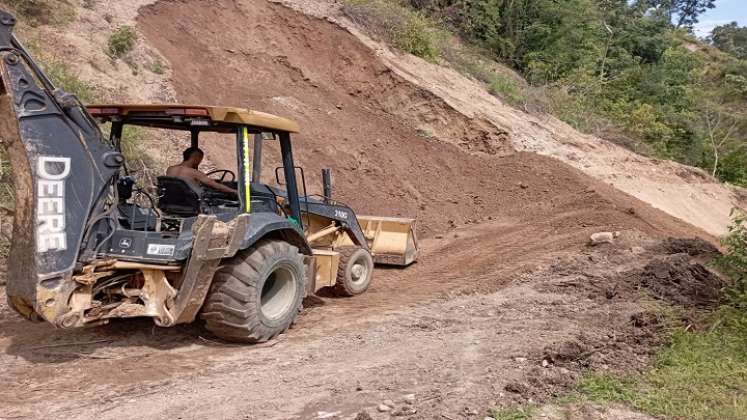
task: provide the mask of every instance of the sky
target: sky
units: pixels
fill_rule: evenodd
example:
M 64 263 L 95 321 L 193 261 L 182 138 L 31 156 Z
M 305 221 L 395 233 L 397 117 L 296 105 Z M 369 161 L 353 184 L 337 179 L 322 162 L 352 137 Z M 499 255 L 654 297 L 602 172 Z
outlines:
M 702 37 L 708 36 L 714 27 L 729 23 L 735 21 L 741 26 L 747 26 L 747 0 L 716 0 L 716 8 L 710 10 L 699 17 L 699 23 L 695 25 L 695 32 L 697 36 Z

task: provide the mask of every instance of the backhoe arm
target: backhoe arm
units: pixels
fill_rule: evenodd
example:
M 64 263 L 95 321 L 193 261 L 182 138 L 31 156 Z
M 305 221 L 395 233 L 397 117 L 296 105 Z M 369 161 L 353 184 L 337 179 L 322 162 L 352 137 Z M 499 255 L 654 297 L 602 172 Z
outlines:
M 76 320 L 68 318 L 78 315 L 69 312 L 70 296 L 77 286 L 71 277 L 80 263 L 93 258 L 97 244 L 105 240 L 112 223 L 107 210 L 111 192 L 112 177 L 118 173 L 124 162 L 123 156 L 104 140 L 95 122 L 75 97 L 55 88 L 11 32 L 17 20 L 11 15 L 0 10 L 0 138 L 6 147 L 11 161 L 15 199 L 15 215 L 12 244 L 8 261 L 8 280 L 7 293 L 11 307 L 30 319 L 43 318 L 59 326 Z

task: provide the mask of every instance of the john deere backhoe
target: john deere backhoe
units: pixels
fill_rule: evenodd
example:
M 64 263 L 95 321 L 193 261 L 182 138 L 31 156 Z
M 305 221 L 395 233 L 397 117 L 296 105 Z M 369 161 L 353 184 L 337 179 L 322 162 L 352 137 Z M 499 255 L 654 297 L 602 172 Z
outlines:
M 7 294 L 10 305 L 27 319 L 45 321 L 62 328 L 98 325 L 114 318 L 151 317 L 158 326 L 167 327 L 203 318 L 208 329 L 224 339 L 248 342 L 263 342 L 286 330 L 298 315 L 304 297 L 326 287 L 348 297 L 365 292 L 371 282 L 374 262 L 406 266 L 416 260 L 417 246 L 412 219 L 357 216 L 350 208 L 332 199 L 329 171 L 324 172 L 324 195 L 308 196 L 303 171 L 293 163 L 291 135 L 300 130 L 294 121 L 259 112 L 235 108 L 183 105 L 98 105 L 85 107 L 73 96 L 56 89 L 12 33 L 15 18 L 0 11 L 0 135 L 11 159 L 16 202 L 13 237 L 8 266 Z M 238 191 L 238 196 L 213 191 L 178 177 L 159 177 L 156 195 L 136 187 L 120 148 L 124 127 L 130 125 L 176 130 L 189 136 L 192 147 L 218 136 L 199 137 L 206 132 L 230 137 L 236 148 L 237 170 L 211 174 L 219 181 Z M 276 169 L 276 188 L 261 182 L 262 143 L 268 141 L 278 142 L 283 164 Z M 103 136 L 99 124 L 111 123 L 108 139 Z

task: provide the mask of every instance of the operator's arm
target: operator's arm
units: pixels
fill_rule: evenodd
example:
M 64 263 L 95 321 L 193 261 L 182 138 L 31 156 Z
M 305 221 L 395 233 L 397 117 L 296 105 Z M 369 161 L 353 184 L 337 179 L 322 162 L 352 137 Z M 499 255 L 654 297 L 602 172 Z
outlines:
M 237 194 L 237 190 L 226 186 L 210 178 L 206 175 L 198 170 L 194 170 L 194 175 L 195 179 L 201 183 L 201 184 L 222 192 Z

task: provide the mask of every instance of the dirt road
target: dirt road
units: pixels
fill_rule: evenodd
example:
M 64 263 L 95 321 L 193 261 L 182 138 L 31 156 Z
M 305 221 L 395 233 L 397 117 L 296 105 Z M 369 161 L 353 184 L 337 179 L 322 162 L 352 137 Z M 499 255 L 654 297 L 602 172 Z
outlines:
M 447 231 L 424 241 L 421 261 L 407 270 L 377 269 L 373 289 L 354 299 L 307 299 L 307 307 L 296 327 L 276 342 L 261 347 L 226 345 L 207 335 L 198 325 L 160 330 L 147 321 L 125 321 L 90 330 L 56 331 L 46 324 L 29 324 L 3 306 L 0 318 L 0 382 L 4 384 L 2 418 L 120 418 L 126 414 L 135 418 L 309 419 L 339 412 L 336 418 L 350 417 L 365 408 L 375 417 L 389 418 L 375 409 L 383 400 L 393 400 L 398 410 L 418 410 L 415 418 L 476 413 L 513 400 L 542 399 L 571 383 L 579 371 L 589 365 L 541 367 L 544 349 L 570 342 L 589 348 L 614 344 L 609 358 L 599 351 L 598 366 L 642 365 L 650 348 L 630 326 L 631 315 L 646 310 L 650 304 L 640 302 L 636 293 L 608 299 L 610 285 L 618 284 L 620 272 L 644 265 L 659 252 L 651 244 L 664 237 L 703 234 L 625 195 L 606 196 L 605 187 L 570 169 L 560 186 L 534 198 L 522 214 L 517 205 L 496 209 L 494 220 Z M 621 230 L 617 245 L 591 249 L 585 245 L 591 232 Z M 541 157 L 520 154 L 505 158 L 506 167 Z M 415 393 L 413 405 L 400 401 Z
M 127 321 L 91 330 L 54 332 L 48 325 L 23 322 L 3 305 L 0 321 L 1 381 L 4 385 L 2 418 L 89 418 L 230 419 L 351 418 L 364 409 L 377 418 L 390 418 L 375 408 L 388 399 L 412 418 L 454 417 L 482 415 L 491 407 L 532 399 L 539 401 L 571 385 L 581 369 L 642 367 L 655 339 L 646 323 L 634 328 L 630 318 L 660 304 L 635 297 L 637 292 L 611 297 L 609 291 L 618 287 L 619 273 L 641 268 L 661 252 L 637 230 L 625 230 L 616 245 L 589 249 L 584 243 L 589 233 L 604 226 L 590 224 L 589 228 L 544 236 L 551 225 L 493 223 L 454 230 L 446 239 L 425 241 L 423 260 L 407 271 L 377 270 L 375 285 L 369 294 L 353 299 L 310 299 L 298 325 L 276 342 L 258 346 L 239 346 L 220 343 L 196 325 L 162 330 L 145 321 Z M 541 367 L 549 357 L 553 365 Z M 633 248 L 644 244 L 650 251 Z

